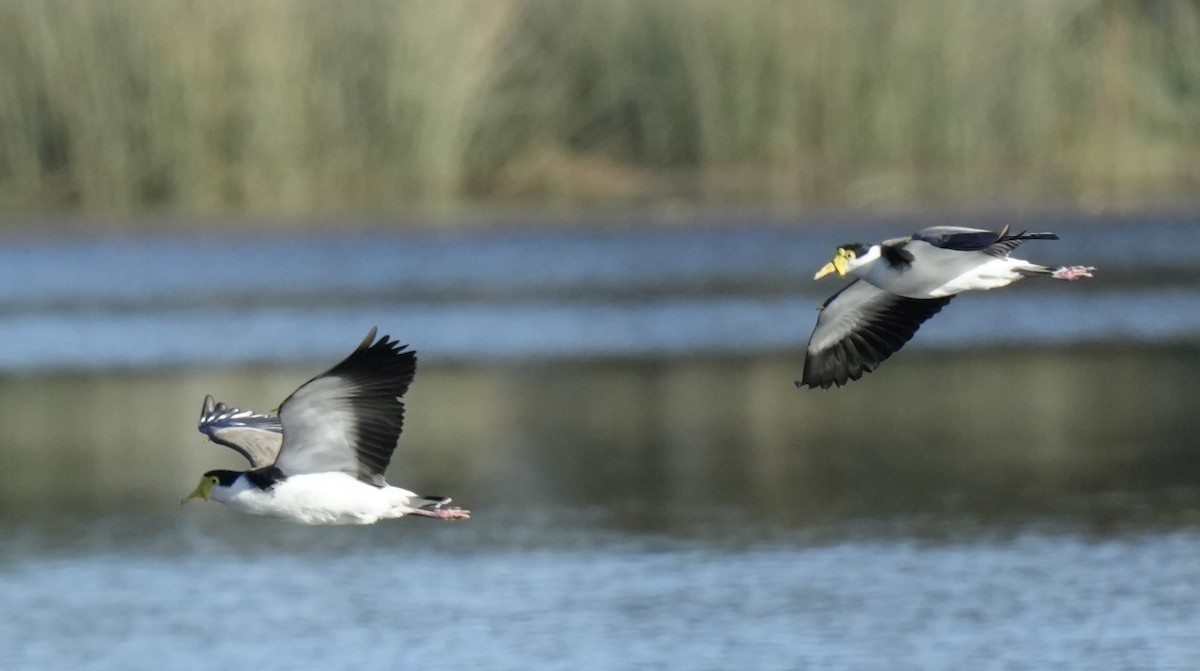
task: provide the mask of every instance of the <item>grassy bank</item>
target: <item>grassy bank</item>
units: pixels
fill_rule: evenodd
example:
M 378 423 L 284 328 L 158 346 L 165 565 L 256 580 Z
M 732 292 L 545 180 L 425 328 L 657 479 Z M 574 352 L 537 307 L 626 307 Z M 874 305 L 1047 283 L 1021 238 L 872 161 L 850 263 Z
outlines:
M 195 216 L 395 213 L 462 210 L 485 202 L 536 208 L 667 201 L 704 205 L 755 202 L 793 209 L 1061 205 L 1097 207 L 1189 202 L 1200 181 L 1200 8 L 1191 3 L 1087 0 L 940 0 L 819 2 L 623 0 L 556 2 L 535 0 L 278 1 L 4 0 L 0 2 L 0 212 Z

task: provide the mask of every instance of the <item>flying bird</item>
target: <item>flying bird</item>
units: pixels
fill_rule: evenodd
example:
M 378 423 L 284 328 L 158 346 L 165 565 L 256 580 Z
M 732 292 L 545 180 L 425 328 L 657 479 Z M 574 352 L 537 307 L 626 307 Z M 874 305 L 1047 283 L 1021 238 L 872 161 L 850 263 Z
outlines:
M 212 499 L 245 513 L 282 518 L 305 524 L 371 524 L 380 520 L 415 515 L 445 520 L 469 519 L 469 511 L 450 506 L 448 497 L 421 496 L 402 488 L 387 485 L 383 474 L 390 461 L 402 429 L 404 413 L 402 398 L 415 376 L 416 353 L 385 335 L 376 340 L 373 327 L 359 346 L 343 361 L 299 387 L 279 407 L 278 415 L 266 415 L 227 406 L 205 397 L 198 429 L 216 443 L 235 449 L 250 462 L 250 471 L 212 470 L 205 473 L 194 491 L 183 502 L 195 498 Z
M 1092 277 L 1093 266 L 1076 266 L 1052 268 L 1011 257 L 1011 252 L 1026 240 L 1057 240 L 1055 233 L 1010 233 L 1007 226 L 999 232 L 951 226 L 938 226 L 924 229 L 907 237 L 893 239 L 871 245 L 856 243 L 839 245 L 832 260 L 816 273 L 814 280 L 833 273 L 852 276 L 856 279 L 824 302 L 808 344 L 802 379 L 796 382 L 797 387 L 823 388 L 840 387 L 874 369 L 911 339 L 922 323 L 941 310 L 954 296 L 962 292 L 1002 288 L 1026 276 L 1043 276 L 1066 281 Z

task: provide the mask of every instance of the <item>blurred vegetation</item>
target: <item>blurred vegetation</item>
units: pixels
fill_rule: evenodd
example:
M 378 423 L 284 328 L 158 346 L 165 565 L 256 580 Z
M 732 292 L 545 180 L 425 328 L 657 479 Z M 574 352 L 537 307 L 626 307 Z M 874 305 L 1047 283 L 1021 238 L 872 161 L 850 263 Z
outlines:
M 818 2 L 698 0 L 610 0 L 587 2 L 528 0 L 359 0 L 347 3 L 295 0 L 0 0 L 0 211 L 132 215 L 162 213 L 186 216 L 398 213 L 465 210 L 482 205 L 545 208 L 614 204 L 726 205 L 752 202 L 787 209 L 1065 205 L 1098 208 L 1190 201 L 1200 183 L 1200 7 L 1194 2 L 1089 0 L 857 0 Z

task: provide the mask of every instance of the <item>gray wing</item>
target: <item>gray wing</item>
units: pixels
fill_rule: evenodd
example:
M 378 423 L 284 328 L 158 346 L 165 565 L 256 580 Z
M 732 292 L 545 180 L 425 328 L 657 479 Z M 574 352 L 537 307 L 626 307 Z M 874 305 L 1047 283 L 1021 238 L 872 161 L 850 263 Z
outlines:
M 230 407 L 223 403 L 214 403 L 214 398 L 210 395 L 205 397 L 198 428 L 214 442 L 235 450 L 247 458 L 253 468 L 258 468 L 272 464 L 275 460 L 283 440 L 283 427 L 277 416 L 259 414 L 251 411 Z
M 960 251 L 981 251 L 993 256 L 1003 257 L 1008 255 L 1025 240 L 1055 240 L 1059 237 L 1053 233 L 1029 233 L 1025 231 L 1010 235 L 1008 225 L 998 232 L 953 226 L 937 226 L 923 229 L 913 235 L 911 239 L 922 241 L 939 248 Z
M 926 228 L 913 234 L 912 239 L 922 241 L 943 249 L 962 251 L 981 251 L 998 242 L 1007 234 L 1007 227 L 999 232 L 970 228 L 950 226 L 936 226 Z
M 345 472 L 365 482 L 379 486 L 386 484 L 383 475 L 393 453 L 403 426 L 404 406 L 401 400 L 415 375 L 416 354 L 386 335 L 374 342 L 376 331 L 373 327 L 358 348 L 345 359 L 326 372 L 305 383 L 283 402 L 279 410 L 285 439 L 275 464 L 287 475 L 323 472 Z
M 911 339 L 922 323 L 938 312 L 950 301 L 951 297 L 924 299 L 907 298 L 886 292 L 865 281 L 856 280 L 827 300 L 821 307 L 816 326 L 809 340 L 802 379 L 795 386 L 827 389 L 832 386 L 840 387 L 874 369 Z

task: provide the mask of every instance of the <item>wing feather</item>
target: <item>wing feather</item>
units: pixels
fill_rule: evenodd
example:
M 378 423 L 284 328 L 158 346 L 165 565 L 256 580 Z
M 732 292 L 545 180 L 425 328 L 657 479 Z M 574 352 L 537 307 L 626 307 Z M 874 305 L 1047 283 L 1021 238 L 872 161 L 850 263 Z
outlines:
M 912 235 L 912 239 L 926 242 L 936 247 L 944 249 L 960 251 L 982 251 L 1001 240 L 1007 232 L 1007 227 L 999 233 L 986 230 L 952 226 L 937 226 L 925 228 Z
M 809 341 L 802 379 L 795 385 L 826 389 L 832 386 L 840 387 L 874 369 L 911 339 L 922 323 L 942 309 L 952 298 L 917 299 L 898 296 L 884 291 L 862 280 L 856 280 L 830 298 L 822 305 L 816 326 Z
M 223 403 L 214 403 L 214 398 L 210 395 L 205 397 L 199 421 L 198 429 L 216 443 L 231 448 L 246 457 L 254 469 L 269 465 L 275 461 L 283 438 L 283 428 L 278 416 L 261 414 L 229 406 Z
M 1010 235 L 1008 225 L 998 232 L 954 226 L 937 226 L 924 229 L 914 234 L 912 238 L 943 249 L 959 251 L 982 251 L 992 256 L 1001 257 L 1007 256 L 1025 240 L 1057 240 L 1058 236 L 1053 233 L 1030 233 L 1026 231 Z
M 331 369 L 304 384 L 283 402 L 280 409 L 284 441 L 275 465 L 288 475 L 333 471 L 345 472 L 371 484 L 382 486 L 386 484 L 383 477 L 403 428 L 404 406 L 401 400 L 415 375 L 416 357 L 414 352 L 385 335 L 376 340 L 374 327 L 355 351 Z

